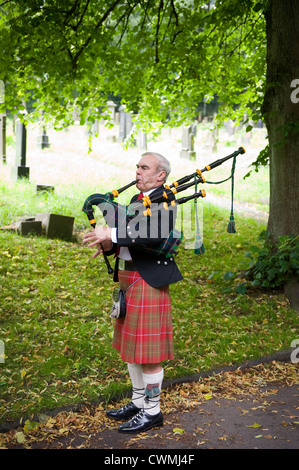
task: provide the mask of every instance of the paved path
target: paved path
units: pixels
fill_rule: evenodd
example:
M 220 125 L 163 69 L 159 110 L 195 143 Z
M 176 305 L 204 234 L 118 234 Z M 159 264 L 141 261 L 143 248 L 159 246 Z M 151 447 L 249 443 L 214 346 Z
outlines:
M 268 213 L 259 209 L 257 205 L 248 203 L 240 202 L 234 200 L 234 213 L 242 215 L 246 217 L 253 218 L 261 222 L 267 223 L 268 217 Z M 224 208 L 230 211 L 231 204 L 231 200 L 224 197 L 214 195 L 208 192 L 206 196 L 206 201 L 216 206 Z
M 165 384 L 162 394 L 162 410 L 164 414 L 164 427 L 157 429 L 152 429 L 145 433 L 128 435 L 120 434 L 117 430 L 120 423 L 106 418 L 106 404 L 86 405 L 74 411 L 62 411 L 44 419 L 37 430 L 29 432 L 20 427 L 0 436 L 0 446 L 10 449 L 96 449 L 101 451 L 102 458 L 111 459 L 115 456 L 139 456 L 139 463 L 144 465 L 141 456 L 157 458 L 166 454 L 177 455 L 194 455 L 199 460 L 199 449 L 299 449 L 299 394 L 298 365 L 290 361 L 290 351 L 286 351 L 258 360 L 212 372 L 179 379 Z M 110 403 L 108 407 L 116 406 Z

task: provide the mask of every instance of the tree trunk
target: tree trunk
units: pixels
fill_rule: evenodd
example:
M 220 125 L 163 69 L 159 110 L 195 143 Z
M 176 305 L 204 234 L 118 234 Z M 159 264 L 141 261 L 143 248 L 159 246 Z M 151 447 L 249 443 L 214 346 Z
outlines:
M 298 100 L 299 94 L 299 63 L 298 59 L 299 43 L 299 0 L 270 0 L 266 14 L 267 36 L 267 89 L 265 95 L 263 110 L 268 131 L 270 154 L 270 203 L 268 227 L 273 242 L 277 242 L 279 236 L 286 235 L 297 235 L 299 231 L 299 180 L 298 176 L 299 154 L 299 104 Z M 297 78 L 298 94 L 294 86 L 294 82 Z
M 268 226 L 272 241 L 276 243 L 279 237 L 285 235 L 297 236 L 299 232 L 299 179 L 298 175 L 299 155 L 299 63 L 298 59 L 299 43 L 299 0 L 269 0 L 266 16 L 267 40 L 267 87 L 264 100 L 263 110 L 268 132 L 270 155 L 270 202 Z M 294 277 L 285 284 L 285 292 L 291 306 L 299 312 L 299 281 Z

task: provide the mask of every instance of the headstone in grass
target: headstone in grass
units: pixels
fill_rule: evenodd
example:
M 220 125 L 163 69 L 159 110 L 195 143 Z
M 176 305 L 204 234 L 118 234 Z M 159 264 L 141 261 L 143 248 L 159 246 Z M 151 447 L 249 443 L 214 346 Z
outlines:
M 20 178 L 29 178 L 30 168 L 26 166 L 26 155 L 27 137 L 27 133 L 25 125 L 19 120 L 16 123 L 16 154 L 15 167 L 12 167 L 11 175 L 13 179 Z
M 43 231 L 48 238 L 52 238 L 71 239 L 73 231 L 74 217 L 71 217 L 57 214 L 46 213 L 42 214 L 37 214 L 35 218 L 36 221 L 41 221 L 42 225 Z
M 38 136 L 38 144 L 42 150 L 43 149 L 50 148 L 49 136 L 47 134 L 46 129 L 47 128 L 43 127 L 42 134 Z
M 125 107 L 123 104 L 119 109 L 119 141 L 122 142 L 125 140 L 127 134 L 126 129 L 126 118 Z
M 37 221 L 33 218 L 28 218 L 30 219 L 23 220 L 17 223 L 16 225 L 16 229 L 19 234 L 23 236 L 30 235 L 41 235 L 42 233 L 42 225 L 41 221 Z
M 192 126 L 185 126 L 183 127 L 182 138 L 182 148 L 180 152 L 180 157 L 182 158 L 186 158 L 191 160 L 195 160 L 196 158 L 196 153 L 194 150 L 194 135 L 192 131 Z
M 17 221 L 5 226 L 0 227 L 1 230 L 7 231 L 16 232 L 23 236 L 30 235 L 37 235 L 37 236 L 42 234 L 42 225 L 41 221 L 36 221 L 34 216 L 32 217 L 23 217 L 21 218 Z
M 44 192 L 49 193 L 47 192 L 52 193 L 53 193 L 55 189 L 55 187 L 54 186 L 44 185 L 36 185 L 36 190 L 37 194 L 40 194 Z

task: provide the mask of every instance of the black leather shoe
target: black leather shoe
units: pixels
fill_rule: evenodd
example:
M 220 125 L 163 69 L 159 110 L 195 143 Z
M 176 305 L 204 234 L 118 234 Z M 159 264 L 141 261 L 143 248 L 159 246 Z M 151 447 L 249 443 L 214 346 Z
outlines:
M 163 425 L 163 416 L 161 412 L 157 414 L 152 416 L 145 412 L 145 410 L 142 410 L 127 422 L 121 425 L 118 430 L 121 433 L 137 433 L 146 431 L 154 427 L 159 427 Z
M 118 409 L 112 409 L 107 411 L 106 414 L 108 417 L 117 420 L 121 420 L 130 418 L 137 414 L 141 410 L 132 402 L 131 402 Z

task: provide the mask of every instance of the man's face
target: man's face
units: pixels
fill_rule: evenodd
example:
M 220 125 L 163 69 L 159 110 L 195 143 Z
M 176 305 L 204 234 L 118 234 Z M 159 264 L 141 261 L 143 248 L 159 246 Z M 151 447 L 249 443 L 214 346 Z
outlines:
M 150 154 L 142 157 L 137 165 L 136 176 L 137 181 L 136 186 L 141 192 L 145 192 L 151 189 L 159 187 L 164 181 L 166 174 L 164 170 L 158 170 L 159 163 L 156 157 Z

